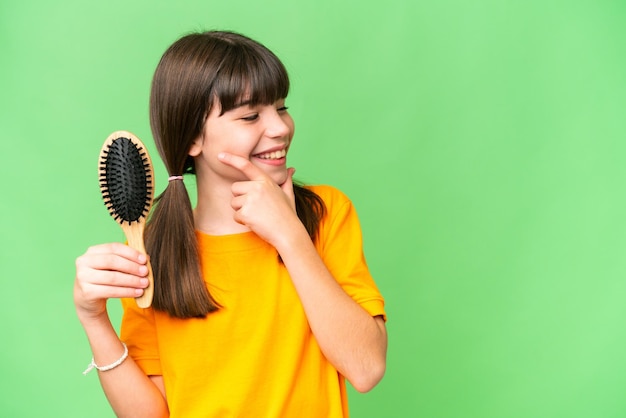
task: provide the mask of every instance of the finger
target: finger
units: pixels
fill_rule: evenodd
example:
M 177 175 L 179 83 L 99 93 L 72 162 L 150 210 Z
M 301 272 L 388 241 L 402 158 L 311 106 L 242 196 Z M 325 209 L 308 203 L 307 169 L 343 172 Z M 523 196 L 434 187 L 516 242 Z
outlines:
M 233 210 L 237 211 L 241 209 L 243 207 L 247 200 L 247 196 L 245 195 L 237 195 L 231 199 L 231 206 Z
M 233 218 L 234 221 L 242 225 L 247 226 L 243 215 L 238 211 L 234 213 Z
M 260 181 L 251 181 L 249 180 L 247 181 L 234 182 L 231 186 L 231 192 L 233 196 L 238 196 L 245 195 L 254 191 L 256 187 L 260 187 L 261 183 Z
M 132 298 L 141 296 L 144 292 L 144 288 L 128 287 L 112 286 L 88 283 L 76 288 L 75 296 L 85 301 L 94 300 L 104 300 L 114 298 Z
M 127 245 L 120 243 L 108 243 L 93 246 L 88 249 L 85 254 L 87 255 L 104 254 L 114 254 L 127 259 L 137 262 L 141 264 L 146 264 L 147 260 L 146 255 L 135 249 Z
M 138 288 L 146 288 L 149 284 L 149 280 L 144 276 L 139 276 L 118 271 L 111 271 L 95 270 L 90 272 L 89 283 L 95 285 L 99 285 L 115 287 Z
M 263 180 L 267 178 L 267 175 L 260 169 L 254 165 L 247 159 L 243 157 L 223 152 L 218 154 L 218 158 L 221 162 L 234 168 L 240 171 L 250 180 Z
M 149 285 L 149 280 L 145 277 L 125 273 L 118 271 L 100 270 L 86 269 L 78 268 L 75 284 L 75 300 L 78 304 L 82 304 L 87 301 L 105 300 L 110 298 L 133 297 L 137 297 L 142 295 L 144 291 Z
M 284 192 L 289 194 L 289 193 L 293 194 L 293 176 L 295 173 L 295 168 L 291 167 L 287 169 L 287 177 L 285 181 L 280 185 L 281 189 L 283 189 Z
M 282 184 L 280 186 L 283 191 L 287 196 L 293 207 L 295 210 L 295 196 L 293 184 L 293 176 L 295 173 L 296 169 L 292 167 L 287 169 L 287 177 L 286 181 Z
M 116 271 L 137 276 L 144 277 L 148 275 L 148 268 L 145 264 L 141 263 L 136 260 L 131 260 L 119 255 L 111 253 L 98 253 L 94 254 L 86 254 L 80 257 L 76 261 L 77 275 L 85 271 L 88 272 L 95 270 Z

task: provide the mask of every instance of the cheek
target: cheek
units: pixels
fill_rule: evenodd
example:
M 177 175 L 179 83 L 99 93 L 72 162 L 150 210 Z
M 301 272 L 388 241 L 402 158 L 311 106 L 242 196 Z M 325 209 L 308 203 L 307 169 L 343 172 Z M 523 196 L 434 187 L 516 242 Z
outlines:
M 288 116 L 288 121 L 287 119 L 286 123 L 289 127 L 291 132 L 291 138 L 289 139 L 292 139 L 295 133 L 295 123 L 291 116 Z
M 251 155 L 258 143 L 260 135 L 255 132 L 250 133 L 248 132 L 240 132 L 238 133 L 232 133 L 227 137 L 221 138 L 218 145 L 220 148 L 218 152 L 224 151 L 247 158 Z
M 224 152 L 240 156 L 249 160 L 253 147 L 249 141 L 239 139 L 238 137 L 230 137 L 215 141 L 208 147 L 208 156 L 214 161 L 218 161 L 217 156 L 219 153 Z

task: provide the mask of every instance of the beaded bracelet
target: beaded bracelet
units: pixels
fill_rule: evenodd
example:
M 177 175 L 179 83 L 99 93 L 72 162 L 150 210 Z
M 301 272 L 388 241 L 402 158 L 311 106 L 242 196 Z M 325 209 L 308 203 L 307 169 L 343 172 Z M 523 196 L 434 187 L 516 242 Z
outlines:
M 124 352 L 120 358 L 115 362 L 105 366 L 100 366 L 96 365 L 93 356 L 91 362 L 88 366 L 88 368 L 83 372 L 83 376 L 89 373 L 94 368 L 102 372 L 108 371 L 113 369 L 120 365 L 125 361 L 128 356 L 128 349 L 125 343 L 121 342 L 124 347 Z

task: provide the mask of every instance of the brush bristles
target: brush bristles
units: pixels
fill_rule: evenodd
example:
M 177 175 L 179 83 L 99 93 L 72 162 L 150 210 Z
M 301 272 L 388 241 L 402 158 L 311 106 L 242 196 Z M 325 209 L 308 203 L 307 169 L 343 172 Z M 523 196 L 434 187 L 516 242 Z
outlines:
M 99 166 L 99 180 L 104 202 L 112 217 L 120 224 L 136 222 L 147 216 L 151 206 L 152 192 L 152 179 L 150 162 L 146 152 L 142 147 L 125 137 L 114 138 L 109 147 L 102 150 Z

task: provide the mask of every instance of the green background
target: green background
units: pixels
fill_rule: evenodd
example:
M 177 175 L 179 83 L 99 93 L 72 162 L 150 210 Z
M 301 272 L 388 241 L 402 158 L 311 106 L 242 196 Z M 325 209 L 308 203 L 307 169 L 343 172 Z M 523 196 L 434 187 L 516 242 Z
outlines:
M 147 142 L 156 160 L 147 118 L 149 82 L 160 55 L 174 39 L 189 31 L 214 28 L 239 30 L 265 43 L 285 61 L 294 85 L 288 104 L 296 123 L 296 145 L 289 157 L 301 181 L 337 185 L 355 201 L 362 222 L 369 265 L 387 301 L 390 342 L 387 375 L 368 395 L 349 390 L 353 417 L 503 418 L 626 417 L 626 256 L 626 192 L 626 3 L 621 0 L 433 1 L 206 1 L 112 0 L 104 2 L 3 0 L 0 4 L 0 178 L 1 287 L 0 416 L 7 417 L 113 417 L 95 375 L 81 375 L 92 355 L 71 303 L 75 259 L 91 244 L 124 239 L 120 228 L 111 220 L 101 200 L 96 175 L 97 156 L 104 140 L 113 130 L 128 129 Z M 165 173 L 157 161 L 157 190 L 163 189 Z M 120 318 L 118 302 L 110 302 L 113 318 Z

